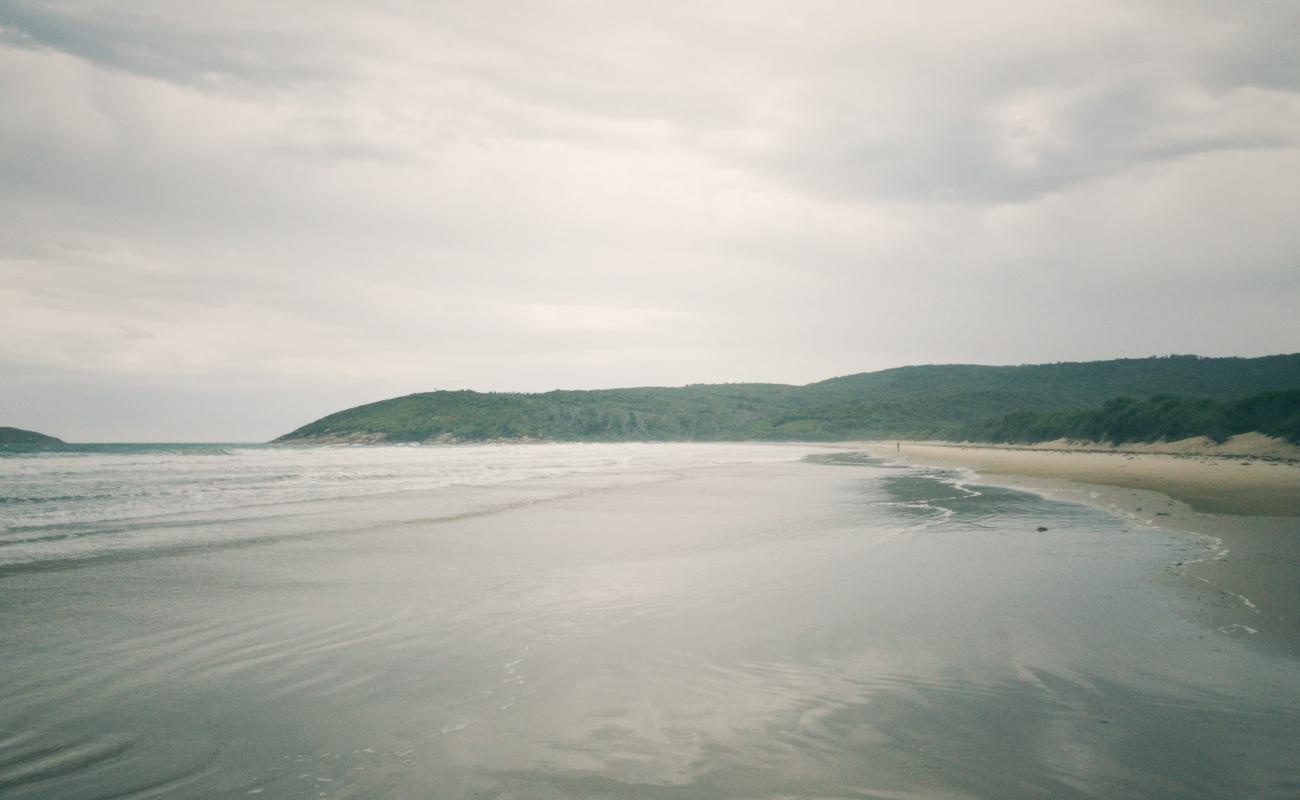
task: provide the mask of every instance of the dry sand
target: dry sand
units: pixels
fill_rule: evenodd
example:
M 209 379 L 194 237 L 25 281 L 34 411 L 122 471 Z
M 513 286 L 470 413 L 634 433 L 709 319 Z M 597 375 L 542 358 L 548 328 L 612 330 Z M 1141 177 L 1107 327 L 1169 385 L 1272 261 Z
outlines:
M 1080 452 L 1122 453 L 1128 454 L 1141 453 L 1180 455 L 1221 456 L 1300 462 L 1300 446 L 1281 439 L 1254 432 L 1232 436 L 1220 443 L 1203 436 L 1193 437 L 1175 441 L 1162 441 L 1146 443 L 1125 443 L 1120 445 L 1095 442 L 1074 441 L 1063 439 L 1031 444 L 1001 445 L 962 443 L 962 445 L 984 449 L 1069 451 Z M 953 444 L 948 442 L 933 442 L 940 445 Z
M 1186 531 L 1205 538 L 1207 554 L 1201 559 L 1169 564 L 1168 575 L 1193 591 L 1196 617 L 1220 633 L 1244 633 L 1264 647 L 1300 657 L 1300 462 L 1251 456 L 1182 455 L 1071 449 L 991 447 L 949 443 L 867 443 L 864 448 L 875 455 L 910 463 L 970 469 L 988 483 L 1024 488 L 1059 498 L 1100 506 L 1133 520 L 1133 529 L 1156 528 Z M 1193 451 L 1192 443 L 1173 443 Z
M 985 475 L 1010 475 L 1048 478 L 1158 492 L 1186 503 L 1195 511 L 1218 514 L 1300 517 L 1300 462 L 1247 457 L 1227 457 L 1197 454 L 1159 454 L 1130 451 L 1112 452 L 1041 446 L 1031 448 L 905 443 L 900 452 L 890 443 L 877 446 L 879 455 L 895 454 L 917 463 L 966 467 Z

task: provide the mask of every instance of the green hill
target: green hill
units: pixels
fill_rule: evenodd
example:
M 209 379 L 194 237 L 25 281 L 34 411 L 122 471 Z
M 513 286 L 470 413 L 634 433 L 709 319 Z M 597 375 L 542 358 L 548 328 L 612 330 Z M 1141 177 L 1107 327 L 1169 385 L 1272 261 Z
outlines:
M 1095 407 L 1117 397 L 1147 398 L 1161 394 L 1225 402 L 1261 392 L 1300 389 L 1300 354 L 1253 358 L 1207 358 L 1187 356 L 1014 366 L 944 365 L 914 366 L 846 376 L 803 386 L 772 384 L 726 384 L 552 392 L 532 394 L 435 391 L 385 400 L 334 413 L 278 438 L 278 442 L 346 440 L 371 441 L 464 441 L 530 438 L 569 441 L 697 440 L 841 440 L 865 438 L 967 438 L 973 434 L 990 435 L 1009 412 L 1063 412 Z
M 805 387 L 804 403 L 797 411 L 806 426 L 825 433 L 827 438 L 854 438 L 862 435 L 952 439 L 966 436 L 973 427 L 1015 411 L 1055 411 L 1095 407 L 1119 396 L 1142 398 L 1165 394 L 1227 401 L 1263 391 L 1300 388 L 1300 354 L 1254 358 L 1207 358 L 1184 356 L 1013 366 L 962 365 L 908 367 L 836 378 Z
M 979 441 L 1026 443 L 1065 439 L 1115 443 L 1167 441 L 1203 436 L 1219 442 L 1239 433 L 1258 432 L 1300 444 L 1300 390 L 1258 393 L 1236 401 L 1224 402 L 1203 398 L 1191 399 L 1161 394 L 1146 400 L 1116 398 L 1095 409 L 1045 412 L 1021 411 L 971 428 L 963 438 Z
M 17 446 L 27 447 L 60 445 L 65 444 L 61 439 L 32 431 L 11 427 L 0 427 L 0 447 Z

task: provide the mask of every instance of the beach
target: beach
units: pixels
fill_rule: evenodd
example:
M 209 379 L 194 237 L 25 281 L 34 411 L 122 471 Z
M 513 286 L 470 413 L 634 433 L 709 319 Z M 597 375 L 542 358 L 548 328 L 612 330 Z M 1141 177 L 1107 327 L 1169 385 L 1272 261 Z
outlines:
M 838 447 L 542 445 L 516 448 L 257 451 L 220 456 L 166 455 L 169 476 L 197 457 L 204 477 L 257 473 L 349 475 L 323 498 L 295 488 L 294 499 L 97 528 L 84 535 L 131 543 L 115 549 L 49 541 L 46 559 L 11 564 L 0 575 L 0 793 L 13 798 L 666 797 L 1142 798 L 1291 797 L 1300 780 L 1300 743 L 1294 699 L 1300 660 L 1261 648 L 1244 628 L 1206 627 L 1168 569 L 1214 554 L 1205 541 L 1178 530 L 1138 525 L 1107 508 L 998 485 L 957 469 L 901 464 Z M 362 472 L 414 482 L 442 463 L 479 482 L 337 497 Z
M 1248 451 L 1229 451 L 1230 455 L 1218 455 L 1218 449 L 1195 450 L 1188 447 L 1184 452 L 1154 451 L 1155 446 L 1102 450 L 1056 443 L 1031 447 L 992 446 L 946 443 L 864 443 L 863 449 L 883 457 L 898 458 L 913 462 L 974 469 L 982 474 L 1065 480 L 1079 483 L 1159 492 L 1187 505 L 1193 512 L 1245 516 L 1300 517 L 1300 459 L 1256 455 Z
M 1055 497 L 1104 507 L 1131 521 L 1134 531 L 1158 529 L 1180 530 L 1207 538 L 1212 545 L 1204 557 L 1169 565 L 1169 574 L 1186 578 L 1180 583 L 1195 593 L 1195 616 L 1212 629 L 1258 630 L 1260 644 L 1300 658 L 1300 462 L 1286 457 L 1291 451 L 1259 437 L 1237 437 L 1236 447 L 1174 447 L 1175 452 L 1151 452 L 1168 446 L 1129 447 L 1108 452 L 1056 444 L 1033 447 L 984 447 L 967 444 L 923 443 L 868 443 L 861 449 L 897 461 L 971 470 L 986 481 L 1038 491 Z

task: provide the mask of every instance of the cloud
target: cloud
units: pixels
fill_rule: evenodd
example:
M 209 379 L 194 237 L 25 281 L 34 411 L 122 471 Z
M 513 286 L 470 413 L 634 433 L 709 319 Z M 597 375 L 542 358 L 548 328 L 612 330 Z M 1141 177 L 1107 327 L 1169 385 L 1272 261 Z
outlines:
M 151 417 L 127 411 L 133 396 L 204 397 L 215 421 L 186 438 L 270 437 L 334 407 L 432 387 L 521 389 L 731 380 L 799 381 L 917 361 L 1016 362 L 1190 351 L 1245 354 L 1300 350 L 1290 314 L 1300 296 L 1289 189 L 1300 181 L 1300 10 L 1281 3 L 1245 10 L 1216 3 L 888 3 L 590 4 L 240 3 L 193 10 L 160 3 L 0 2 L 0 368 L 24 387 L 0 398 L 0 415 L 43 417 L 48 386 L 100 387 L 113 398 L 85 430 L 147 437 Z M 228 408 L 262 409 L 242 420 Z
M 218 6 L 182 8 L 170 4 L 127 0 L 111 4 L 80 2 L 6 0 L 0 4 L 0 41 L 16 46 L 56 50 L 109 69 L 124 71 L 173 83 L 217 90 L 336 81 L 347 75 L 352 46 L 359 40 L 342 34 L 349 22 L 334 3 L 277 6 L 253 2 L 229 2 Z

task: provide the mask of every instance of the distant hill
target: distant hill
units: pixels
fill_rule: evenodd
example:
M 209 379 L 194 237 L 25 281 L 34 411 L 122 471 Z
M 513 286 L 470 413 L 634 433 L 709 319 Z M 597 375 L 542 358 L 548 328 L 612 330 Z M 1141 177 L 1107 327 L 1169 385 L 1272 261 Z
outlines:
M 36 432 L 12 427 L 0 427 L 0 446 L 38 446 L 61 445 L 65 443 L 60 439 Z
M 278 438 L 277 442 L 348 441 L 469 441 L 527 439 L 570 441 L 635 441 L 840 440 L 878 438 L 962 438 L 988 434 L 1008 413 L 1068 411 L 1097 407 L 1117 397 L 1148 398 L 1161 394 L 1226 402 L 1262 392 L 1300 389 L 1300 354 L 1252 358 L 1209 358 L 1185 356 L 1014 366 L 946 365 L 914 366 L 840 377 L 803 386 L 772 384 L 703 384 L 672 388 L 653 387 L 527 394 L 437 391 L 384 400 L 331 414 Z

